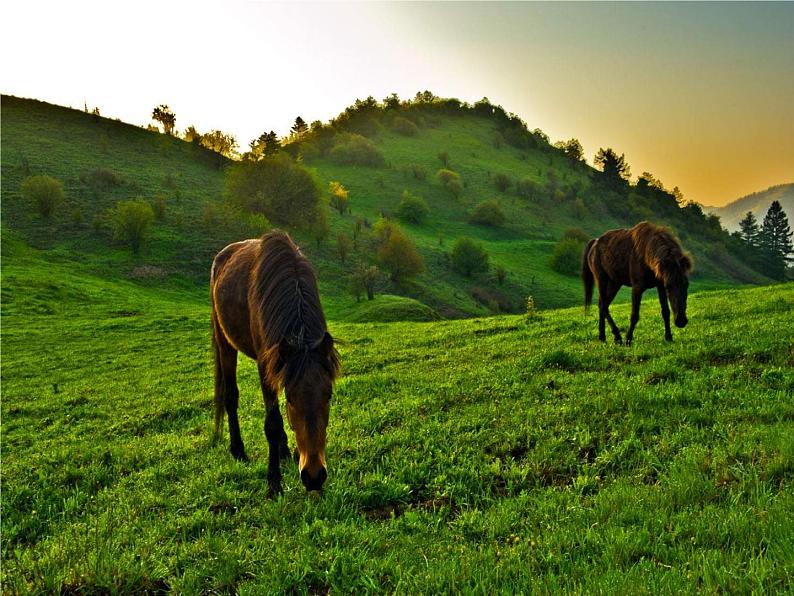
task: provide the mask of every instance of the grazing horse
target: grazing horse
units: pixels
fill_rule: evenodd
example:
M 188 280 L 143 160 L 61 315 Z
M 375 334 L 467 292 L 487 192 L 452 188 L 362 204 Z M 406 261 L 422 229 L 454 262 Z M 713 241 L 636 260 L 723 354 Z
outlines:
M 626 345 L 632 344 L 634 330 L 639 318 L 639 310 L 643 292 L 653 287 L 657 288 L 665 330 L 665 340 L 672 341 L 668 300 L 675 316 L 675 325 L 681 329 L 687 325 L 686 309 L 688 286 L 688 276 L 693 266 L 692 258 L 683 251 L 669 229 L 644 221 L 629 229 L 619 229 L 608 231 L 596 239 L 590 240 L 585 248 L 582 261 L 582 275 L 585 293 L 585 310 L 591 305 L 594 282 L 599 286 L 599 340 L 605 341 L 605 320 L 609 323 L 616 342 L 622 343 L 621 334 L 609 312 L 609 306 L 622 286 L 632 287 L 632 305 L 630 326 L 626 336 Z
M 307 490 L 320 490 L 327 477 L 325 456 L 326 434 L 333 383 L 339 372 L 339 357 L 327 328 L 319 297 L 315 273 L 310 263 L 287 234 L 281 231 L 271 231 L 262 237 L 230 244 L 217 254 L 212 264 L 211 285 L 213 344 L 215 359 L 215 437 L 221 436 L 224 410 L 228 418 L 231 452 L 236 459 L 247 460 L 240 432 L 237 412 L 239 396 L 236 380 L 237 354 L 241 352 L 257 362 L 265 409 L 264 431 L 269 445 L 268 483 L 270 495 L 281 493 L 280 460 L 290 456 L 278 402 L 278 393 L 281 387 L 285 389 L 287 418 L 296 438 L 300 478 Z

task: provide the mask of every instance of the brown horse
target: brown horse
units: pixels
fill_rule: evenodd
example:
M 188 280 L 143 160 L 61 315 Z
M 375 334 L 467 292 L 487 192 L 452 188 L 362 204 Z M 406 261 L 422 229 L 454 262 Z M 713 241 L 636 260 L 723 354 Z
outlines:
M 632 344 L 634 330 L 639 318 L 639 310 L 643 292 L 653 287 L 657 288 L 665 330 L 665 340 L 672 341 L 668 300 L 675 316 L 675 325 L 681 329 L 687 325 L 686 309 L 688 286 L 688 276 L 693 266 L 692 258 L 684 253 L 679 243 L 668 229 L 643 221 L 632 228 L 611 230 L 586 245 L 582 261 L 582 275 L 585 292 L 585 309 L 591 304 L 594 283 L 598 283 L 599 297 L 599 340 L 605 341 L 605 320 L 609 323 L 616 342 L 622 343 L 621 334 L 609 312 L 609 306 L 622 286 L 632 287 L 632 306 L 630 326 L 626 336 L 626 345 Z
M 237 412 L 239 396 L 236 380 L 237 353 L 241 352 L 257 362 L 265 408 L 264 428 L 269 447 L 268 484 L 271 495 L 281 492 L 280 460 L 289 457 L 287 439 L 278 405 L 278 393 L 281 387 L 285 389 L 287 418 L 295 434 L 299 459 L 300 478 L 307 490 L 319 490 L 327 477 L 325 456 L 326 432 L 333 383 L 339 372 L 339 357 L 327 328 L 320 301 L 314 270 L 309 262 L 285 232 L 272 231 L 262 237 L 230 244 L 217 254 L 212 264 L 211 283 L 213 342 L 215 357 L 215 435 L 220 437 L 225 409 L 228 418 L 231 453 L 238 459 L 247 460 L 240 432 Z

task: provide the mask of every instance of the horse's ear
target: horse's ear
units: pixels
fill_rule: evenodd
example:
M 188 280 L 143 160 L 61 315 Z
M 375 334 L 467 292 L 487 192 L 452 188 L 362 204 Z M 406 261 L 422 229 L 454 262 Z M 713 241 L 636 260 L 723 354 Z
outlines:
M 332 336 L 326 331 L 317 348 L 318 352 L 324 356 L 329 356 L 333 352 L 334 348 L 334 341 Z
M 682 269 L 688 273 L 692 270 L 694 266 L 694 262 L 691 256 L 684 253 L 679 259 L 679 264 Z

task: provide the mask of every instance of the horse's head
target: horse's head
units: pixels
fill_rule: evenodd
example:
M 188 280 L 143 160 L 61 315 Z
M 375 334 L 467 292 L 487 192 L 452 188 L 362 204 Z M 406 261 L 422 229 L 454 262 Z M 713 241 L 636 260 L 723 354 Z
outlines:
M 678 258 L 666 263 L 664 273 L 664 282 L 671 308 L 673 312 L 675 325 L 679 328 L 684 328 L 688 322 L 686 311 L 688 291 L 688 276 L 693 267 L 693 262 L 690 256 L 682 253 Z
M 338 355 L 334 347 L 333 337 L 326 332 L 320 341 L 301 350 L 302 353 L 292 356 L 301 359 L 300 369 L 285 380 L 286 410 L 288 421 L 295 434 L 299 459 L 299 470 L 301 480 L 307 491 L 320 490 L 327 477 L 325 450 L 326 444 L 326 437 L 333 383 L 339 367 Z

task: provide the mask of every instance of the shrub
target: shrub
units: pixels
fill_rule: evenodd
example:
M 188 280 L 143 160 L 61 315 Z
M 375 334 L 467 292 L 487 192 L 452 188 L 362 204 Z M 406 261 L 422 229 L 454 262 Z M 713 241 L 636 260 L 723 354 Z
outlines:
M 442 151 L 438 153 L 438 157 L 442 164 L 444 169 L 449 169 L 449 155 L 447 151 Z
M 414 178 L 423 182 L 426 178 L 427 173 L 425 168 L 418 164 L 413 163 L 408 166 Z
M 312 230 L 319 218 L 323 217 L 320 190 L 315 180 L 308 171 L 285 154 L 280 153 L 273 156 L 264 158 L 258 161 L 247 160 L 236 163 L 227 169 L 226 178 L 226 195 L 231 203 L 248 211 L 264 214 L 268 220 L 278 225 L 294 226 L 304 230 Z
M 392 280 L 398 282 L 416 276 L 424 270 L 424 262 L 410 238 L 395 224 L 389 222 L 389 226 L 383 226 L 381 230 L 383 237 L 377 252 L 378 261 L 390 274 Z
M 499 191 L 503 193 L 509 189 L 512 184 L 512 182 L 509 176 L 500 173 L 495 175 L 493 179 L 496 187 Z
M 385 159 L 381 151 L 368 139 L 358 134 L 344 134 L 337 140 L 337 144 L 329 151 L 329 156 L 334 163 L 345 165 L 358 165 L 376 167 L 382 167 L 385 163 Z
M 22 194 L 26 201 L 33 203 L 36 209 L 43 218 L 48 219 L 51 217 L 59 205 L 64 202 L 65 198 L 62 183 L 58 180 L 49 176 L 43 175 L 37 175 L 26 178 L 22 183 L 21 190 Z
M 392 129 L 399 134 L 406 136 L 415 136 L 418 134 L 419 130 L 415 123 L 403 117 L 394 117 L 394 119 L 391 124 Z
M 347 234 L 341 233 L 337 235 L 337 250 L 340 257 L 341 264 L 344 264 L 346 259 L 353 247 L 353 242 Z
M 153 211 L 157 220 L 162 222 L 165 218 L 166 208 L 166 196 L 162 193 L 157 193 L 154 200 L 152 204 Z
M 401 219 L 417 224 L 423 222 L 429 212 L 429 207 L 424 199 L 413 195 L 407 190 L 403 192 L 402 197 L 397 209 L 397 214 Z
M 555 247 L 550 263 L 551 268 L 556 271 L 565 275 L 574 276 L 579 275 L 581 268 L 581 264 L 584 242 L 575 238 L 563 237 Z
M 377 286 L 382 278 L 382 274 L 378 267 L 374 265 L 359 264 L 351 278 L 351 289 L 358 302 L 363 293 L 366 293 L 368 300 L 373 300 Z
M 586 244 L 590 238 L 584 230 L 580 228 L 569 228 L 565 230 L 563 235 L 563 239 L 572 239 L 582 243 L 582 244 Z
M 118 202 L 113 212 L 111 218 L 114 230 L 114 238 L 128 242 L 134 254 L 138 254 L 148 228 L 154 218 L 154 213 L 149 203 L 142 198 Z
M 490 200 L 479 203 L 474 209 L 469 219 L 469 223 L 486 226 L 497 227 L 505 224 L 506 218 L 498 202 L 494 200 Z
M 443 168 L 437 171 L 437 177 L 442 186 L 456 198 L 458 198 L 462 193 L 463 187 L 459 175 L 455 172 L 445 168 Z
M 96 191 L 108 190 L 121 185 L 124 182 L 120 175 L 107 168 L 100 167 L 80 175 L 80 180 Z
M 462 237 L 457 240 L 454 245 L 451 252 L 451 261 L 454 268 L 465 276 L 470 277 L 476 274 L 488 272 L 489 264 L 489 260 L 488 253 L 482 245 L 467 237 Z
M 533 296 L 529 295 L 526 302 L 526 311 L 525 315 L 527 321 L 534 320 L 537 316 L 537 312 L 535 302 Z
M 341 183 L 332 180 L 329 184 L 330 201 L 330 205 L 338 211 L 342 216 L 349 208 L 349 191 L 343 187 Z

